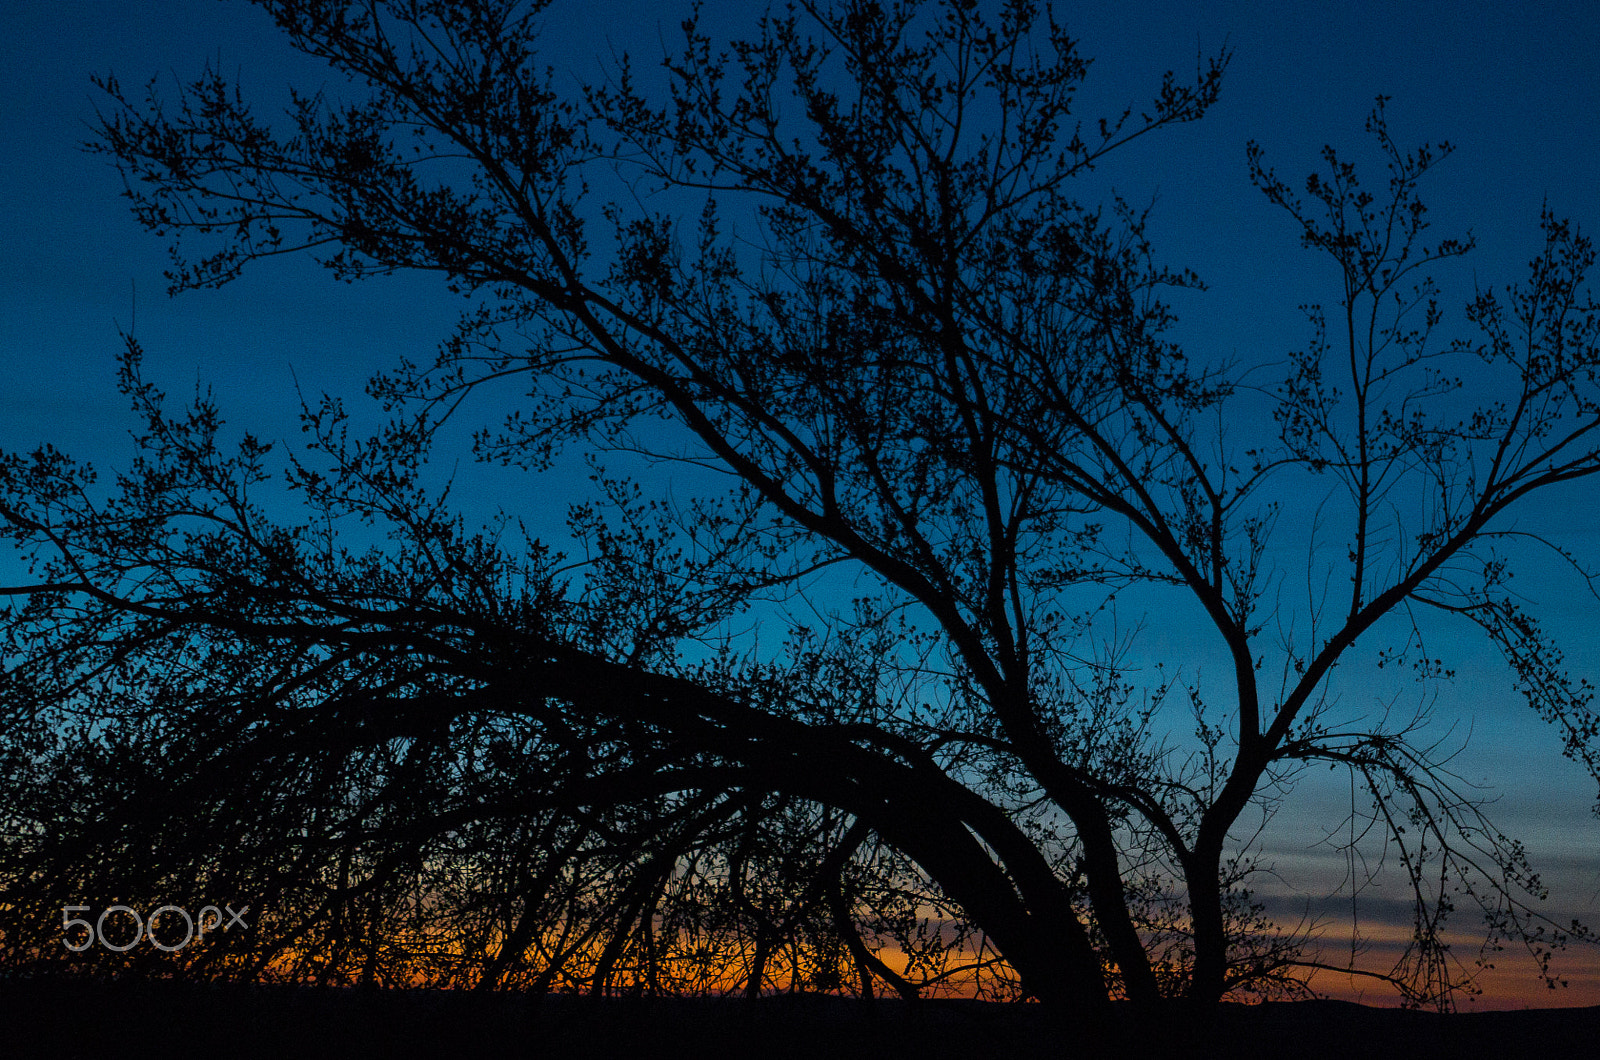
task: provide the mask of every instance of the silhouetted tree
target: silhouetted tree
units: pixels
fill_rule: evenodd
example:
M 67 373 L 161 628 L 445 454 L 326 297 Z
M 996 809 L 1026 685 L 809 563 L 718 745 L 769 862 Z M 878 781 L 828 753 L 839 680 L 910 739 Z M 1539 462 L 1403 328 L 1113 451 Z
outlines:
M 217 410 L 204 400 L 178 418 L 140 377 L 138 348 L 130 344 L 120 383 L 146 421 L 138 461 L 108 505 L 90 501 L 92 475 L 48 451 L 7 461 L 8 521 L 18 541 L 60 543 L 7 632 L 3 701 L 7 718 L 6 945 L 10 962 L 65 960 L 88 970 L 128 967 L 201 976 L 264 976 L 326 982 L 705 993 L 747 985 L 840 986 L 847 924 L 851 959 L 908 995 L 935 989 L 962 967 L 966 927 L 929 928 L 951 913 L 924 878 L 859 825 L 749 784 L 745 768 L 633 718 L 559 709 L 524 663 L 550 666 L 622 705 L 631 692 L 616 679 L 722 612 L 731 586 L 687 563 L 667 585 L 705 586 L 702 601 L 660 599 L 653 581 L 668 572 L 649 507 L 618 499 L 619 526 L 605 526 L 588 506 L 573 512 L 573 532 L 592 552 L 581 586 L 562 582 L 554 558 L 534 544 L 513 561 L 445 515 L 412 479 L 421 451 L 401 437 L 348 448 L 335 429 L 319 435 L 331 468 L 290 470 L 310 509 L 300 525 L 276 526 L 252 500 L 269 482 L 258 443 L 223 450 Z M 63 950 L 62 908 L 125 906 L 145 913 L 169 902 L 194 912 L 220 894 L 255 911 L 248 930 L 177 949 Z M 716 658 L 693 672 L 696 695 L 785 696 L 808 673 L 816 709 L 874 690 L 887 640 L 863 634 L 849 651 L 798 650 L 778 669 Z M 581 673 L 539 656 L 547 647 L 593 663 L 620 655 L 619 669 Z M 385 544 L 351 552 L 333 529 L 355 520 Z M 737 552 L 739 525 L 708 515 L 696 526 Z M 913 955 L 921 966 L 898 974 L 874 955 L 887 945 Z M 813 877 L 793 904 L 783 895 L 783 874 L 803 865 Z M 780 949 L 788 962 L 781 975 L 766 966 Z M 128 593 L 127 577 L 160 591 Z
M 1079 202 L 1074 183 L 1133 139 L 1201 116 L 1216 97 L 1226 56 L 1164 83 L 1148 108 L 1085 121 L 1074 107 L 1088 65 L 1062 29 L 1030 4 L 847 4 L 761 18 L 753 38 L 719 48 L 692 19 L 657 91 L 622 62 L 608 82 L 569 92 L 536 59 L 538 4 L 261 2 L 297 47 L 350 75 L 351 100 L 297 95 L 285 121 L 266 121 L 214 70 L 166 104 L 110 84 L 99 146 L 120 163 L 139 219 L 176 241 L 176 288 L 223 284 L 259 257 L 304 250 L 345 278 L 396 270 L 438 271 L 472 308 L 431 365 L 400 362 L 372 386 L 400 415 L 383 437 L 350 442 L 336 401 L 307 413 L 325 469 L 294 463 L 289 479 L 318 513 L 365 514 L 398 531 L 370 554 L 342 551 L 328 520 L 280 529 L 253 505 L 267 481 L 265 445 L 219 455 L 212 408 L 173 420 L 131 371 L 124 383 L 149 415 L 146 455 L 112 501 L 96 501 L 84 471 L 52 452 L 6 459 L 2 508 L 14 540 L 45 564 L 9 643 L 8 711 L 53 719 L 32 738 L 58 739 L 59 713 L 150 720 L 137 731 L 184 789 L 249 791 L 261 859 L 312 858 L 329 894 L 360 888 L 372 918 L 451 842 L 462 865 L 496 874 L 494 977 L 542 945 L 595 962 L 582 981 L 603 990 L 625 962 L 651 984 L 662 931 L 693 937 L 692 887 L 724 890 L 703 908 L 737 926 L 751 990 L 791 940 L 870 981 L 915 988 L 875 956 L 932 921 L 872 915 L 870 897 L 926 877 L 977 961 L 997 953 L 1031 997 L 1081 1009 L 1294 989 L 1307 939 L 1269 925 L 1251 899 L 1243 814 L 1286 797 L 1307 764 L 1346 766 L 1372 790 L 1375 820 L 1400 849 L 1418 906 L 1413 950 L 1387 977 L 1420 1000 L 1459 985 L 1441 934 L 1456 879 L 1485 907 L 1492 935 L 1569 936 L 1537 915 L 1520 847 L 1491 828 L 1413 719 L 1345 717 L 1332 694 L 1334 669 L 1386 619 L 1380 662 L 1442 679 L 1445 665 L 1424 650 L 1425 610 L 1479 625 L 1512 664 L 1520 691 L 1596 772 L 1591 695 L 1508 588 L 1512 512 L 1531 497 L 1598 471 L 1600 320 L 1584 288 L 1591 244 L 1550 213 L 1527 286 L 1476 291 L 1455 331 L 1432 276 L 1471 242 L 1429 242 L 1418 184 L 1446 151 L 1397 147 L 1378 107 L 1370 124 L 1389 182 L 1373 194 L 1332 150 L 1300 198 L 1251 151 L 1254 181 L 1338 267 L 1341 286 L 1278 384 L 1182 350 L 1161 292 L 1199 280 L 1157 263 L 1139 210 Z M 581 591 L 538 544 L 524 557 L 464 531 L 418 483 L 429 441 L 471 390 L 516 386 L 527 397 L 504 426 L 477 434 L 479 456 L 538 471 L 576 447 L 729 473 L 737 488 L 675 508 L 619 483 L 574 521 L 593 551 Z M 1138 669 L 1128 611 L 1206 625 L 1231 664 L 1224 688 L 1178 666 Z M 1306 604 L 1292 609 L 1283 573 L 1308 567 L 1286 522 L 1338 547 L 1311 552 Z M 844 611 L 825 604 L 830 570 L 869 576 L 878 587 Z M 303 939 L 329 961 L 334 908 L 309 903 Z M 786 630 L 781 649 L 740 638 L 739 614 Z M 199 872 L 213 834 L 183 825 Z

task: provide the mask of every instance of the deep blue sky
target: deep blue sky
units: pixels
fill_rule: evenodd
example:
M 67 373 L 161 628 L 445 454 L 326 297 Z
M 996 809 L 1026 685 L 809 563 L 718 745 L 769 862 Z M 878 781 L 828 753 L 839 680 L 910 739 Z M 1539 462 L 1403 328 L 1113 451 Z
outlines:
M 1189 341 L 1251 361 L 1278 359 L 1306 337 L 1298 303 L 1332 300 L 1330 266 L 1298 249 L 1288 221 L 1247 184 L 1244 144 L 1258 139 L 1282 175 L 1298 180 L 1329 141 L 1364 159 L 1362 123 L 1378 92 L 1391 96 L 1390 126 L 1400 143 L 1451 140 L 1458 150 L 1431 184 L 1432 215 L 1440 235 L 1472 228 L 1481 247 L 1457 276 L 1456 302 L 1473 282 L 1514 280 L 1535 250 L 1540 203 L 1600 229 L 1600 3 L 1528 2 L 1289 3 L 1282 0 L 1136 1 L 1057 7 L 1095 62 L 1086 99 L 1091 108 L 1146 100 L 1168 67 L 1192 69 L 1198 52 L 1235 49 L 1222 101 L 1204 122 L 1146 140 L 1101 175 L 1137 201 L 1158 196 L 1152 233 L 1173 261 L 1195 267 L 1213 288 L 1206 298 L 1182 305 Z M 113 72 L 127 85 L 194 76 L 208 60 L 238 74 L 259 101 L 282 99 L 284 85 L 334 83 L 336 76 L 287 52 L 262 14 L 233 0 L 23 0 L 9 5 L 0 78 L 0 367 L 0 448 L 25 449 L 46 441 L 105 464 L 124 459 L 130 418 L 113 389 L 112 362 L 135 311 L 150 375 L 178 398 L 200 381 L 213 386 L 226 414 L 269 438 L 292 436 L 295 378 L 306 389 L 355 393 L 367 374 L 402 353 L 425 359 L 453 320 L 458 306 L 431 280 L 397 279 L 346 287 L 298 260 L 255 269 L 226 290 L 166 298 L 163 247 L 130 220 L 113 169 L 78 149 L 97 101 L 89 76 Z M 1600 833 L 1587 812 L 1593 789 L 1555 753 L 1553 734 L 1528 717 L 1497 670 L 1467 667 L 1456 691 L 1477 726 L 1469 772 L 1506 785 L 1506 823 L 1531 833 L 1564 903 L 1593 913 L 1600 884 Z M 675 32 L 677 10 L 640 1 L 556 4 L 550 30 L 564 45 L 550 60 L 586 76 L 613 47 L 649 60 Z M 1526 587 L 1567 632 L 1568 653 L 1590 674 L 1600 667 L 1600 605 L 1550 570 L 1535 570 Z M 1596 490 L 1589 486 L 1529 514 L 1591 557 L 1600 556 Z M 1583 992 L 1539 1001 L 1600 1003 L 1600 979 L 1589 978 Z M 738 4 L 707 3 L 712 22 L 739 25 Z M 1284 865 L 1314 856 L 1286 840 Z

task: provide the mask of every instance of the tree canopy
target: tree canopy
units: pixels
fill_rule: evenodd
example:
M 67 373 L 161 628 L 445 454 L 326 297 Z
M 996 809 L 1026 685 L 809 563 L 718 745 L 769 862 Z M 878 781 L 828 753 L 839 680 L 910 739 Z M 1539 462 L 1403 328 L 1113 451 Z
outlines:
M 1330 147 L 1321 173 L 1291 185 L 1251 146 L 1250 177 L 1339 279 L 1298 347 L 1236 362 L 1179 343 L 1170 293 L 1204 284 L 1156 255 L 1142 209 L 1080 192 L 1129 142 L 1202 117 L 1221 91 L 1226 53 L 1106 118 L 1078 112 L 1088 62 L 1055 18 L 1028 2 L 799 5 L 722 44 L 690 18 L 658 76 L 619 59 L 607 80 L 573 88 L 538 56 L 541 3 L 259 1 L 298 48 L 350 76 L 348 93 L 294 94 L 286 114 L 267 117 L 215 69 L 170 98 L 109 82 L 95 147 L 120 165 L 138 219 L 173 244 L 175 289 L 226 284 L 263 257 L 307 253 L 345 280 L 404 269 L 438 273 L 466 305 L 461 326 L 429 362 L 401 357 L 369 387 L 393 418 L 376 437 L 355 436 L 339 396 L 306 406 L 304 451 L 225 441 L 210 400 L 176 411 L 147 380 L 131 339 L 120 384 L 144 420 L 137 461 L 109 483 L 49 447 L 0 462 L 0 519 L 35 576 L 4 591 L 16 601 L 4 646 L 7 950 L 232 975 L 275 974 L 557 989 L 760 990 L 771 982 L 916 996 L 952 984 L 1081 1009 L 1294 992 L 1318 963 L 1306 925 L 1274 925 L 1253 898 L 1249 813 L 1280 804 L 1311 765 L 1345 769 L 1371 793 L 1370 824 L 1396 854 L 1416 900 L 1413 945 L 1385 977 L 1414 1001 L 1444 999 L 1471 978 L 1444 935 L 1455 904 L 1476 900 L 1490 935 L 1548 948 L 1587 931 L 1539 915 L 1539 880 L 1416 714 L 1341 706 L 1334 671 L 1362 643 L 1402 682 L 1449 680 L 1426 639 L 1441 623 L 1475 624 L 1572 756 L 1600 778 L 1593 696 L 1508 581 L 1531 546 L 1586 569 L 1560 542 L 1530 542 L 1510 518 L 1532 498 L 1600 471 L 1600 317 L 1586 284 L 1594 250 L 1576 226 L 1547 210 L 1527 278 L 1451 296 L 1440 270 L 1473 242 L 1432 236 L 1420 189 L 1449 147 L 1401 147 L 1378 100 L 1367 128 L 1386 172 L 1375 185 Z M 60 954 L 59 905 L 223 893 L 249 895 L 259 928 L 185 953 Z M 515 395 L 505 422 L 474 425 L 477 456 L 527 470 L 531 487 L 494 527 L 467 527 L 428 462 L 474 392 Z M 542 469 L 591 458 L 597 495 L 570 510 L 571 560 L 517 522 Z M 1167 620 L 1202 627 L 1228 665 L 1226 679 L 1140 659 L 1139 626 Z

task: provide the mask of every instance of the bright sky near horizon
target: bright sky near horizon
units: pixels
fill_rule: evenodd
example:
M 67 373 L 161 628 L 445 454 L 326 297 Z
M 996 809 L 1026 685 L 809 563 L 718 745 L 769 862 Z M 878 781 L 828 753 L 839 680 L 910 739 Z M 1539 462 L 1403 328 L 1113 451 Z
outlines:
M 1221 102 L 1204 121 L 1151 137 L 1118 156 L 1097 178 L 1138 202 L 1156 200 L 1151 234 L 1167 261 L 1196 268 L 1212 290 L 1179 303 L 1186 342 L 1253 362 L 1274 361 L 1306 340 L 1301 302 L 1334 300 L 1332 267 L 1298 247 L 1290 223 L 1246 179 L 1245 143 L 1258 140 L 1281 175 L 1296 184 L 1330 142 L 1373 169 L 1361 127 L 1376 94 L 1390 95 L 1389 127 L 1401 144 L 1449 140 L 1457 149 L 1427 188 L 1436 235 L 1475 233 L 1480 247 L 1451 277 L 1446 301 L 1463 302 L 1474 284 L 1516 281 L 1536 249 L 1540 203 L 1600 231 L 1600 3 L 1552 2 L 1285 3 L 1281 0 L 1131 0 L 1115 4 L 1057 4 L 1057 13 L 1095 62 L 1086 97 L 1091 115 L 1148 101 L 1165 69 L 1193 70 L 1197 55 L 1234 50 Z M 25 450 L 47 441 L 105 468 L 127 461 L 132 418 L 113 388 L 119 329 L 133 328 L 147 350 L 147 374 L 177 399 L 209 384 L 228 419 L 270 438 L 293 438 L 297 390 L 357 395 L 367 375 L 402 355 L 425 360 L 454 321 L 460 305 L 431 278 L 397 277 L 345 286 L 298 258 L 258 266 L 224 290 L 166 297 L 164 246 L 131 220 L 114 169 L 80 149 L 100 97 L 89 78 L 114 72 L 124 85 L 191 79 L 209 62 L 237 75 L 261 102 L 284 100 L 286 84 L 313 89 L 338 77 L 290 51 L 263 14 L 236 0 L 22 0 L 9 6 L 0 77 L 0 247 L 0 449 Z M 1466 659 L 1452 697 L 1471 706 L 1473 743 L 1460 762 L 1464 775 L 1500 786 L 1505 830 L 1524 837 L 1553 889 L 1551 909 L 1600 921 L 1600 824 L 1590 813 L 1594 784 L 1558 754 L 1558 738 L 1516 698 L 1504 669 Z M 627 50 L 643 64 L 675 41 L 678 7 L 638 0 L 556 1 L 549 16 L 555 66 L 593 77 L 608 52 Z M 1338 950 L 1338 902 L 1321 903 L 1345 868 L 1314 842 L 1341 796 L 1332 786 L 1287 809 L 1271 831 L 1286 894 L 1269 896 L 1292 921 L 1297 894 L 1315 892 L 1310 910 L 1330 916 L 1330 948 Z M 1582 673 L 1600 671 L 1600 603 L 1554 567 L 1533 565 L 1524 585 Z M 1524 966 L 1505 960 L 1480 1005 L 1600 1004 L 1600 958 L 1572 952 L 1573 988 L 1547 997 Z M 1592 482 L 1527 513 L 1528 526 L 1551 531 L 1586 557 L 1600 557 L 1600 493 Z M 1378 894 L 1364 910 L 1380 946 L 1396 932 L 1393 895 Z M 740 3 L 707 2 L 711 24 L 741 29 Z M 523 480 L 464 470 L 485 489 L 527 490 Z M 1343 996 L 1345 986 L 1324 980 L 1317 986 Z

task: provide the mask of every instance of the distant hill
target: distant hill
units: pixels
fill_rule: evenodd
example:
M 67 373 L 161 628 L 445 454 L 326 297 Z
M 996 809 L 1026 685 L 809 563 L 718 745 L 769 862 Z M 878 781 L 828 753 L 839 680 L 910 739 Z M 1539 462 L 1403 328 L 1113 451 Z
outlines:
M 1038 1007 L 963 1001 L 904 1002 L 885 998 L 872 1003 L 818 996 L 705 999 L 632 999 L 404 991 L 363 991 L 277 986 L 251 987 L 156 982 L 0 981 L 0 1055 L 17 1057 L 206 1056 L 229 1057 L 642 1057 L 691 1055 L 749 1060 L 820 1057 L 925 1058 L 1163 1057 L 1222 1056 L 1243 1060 L 1331 1060 L 1542 1057 L 1551 1060 L 1591 1056 L 1600 1040 L 1600 1007 L 1438 1015 L 1325 1001 L 1223 1007 L 1208 1028 L 1175 1014 L 1161 1025 L 1120 1015 L 1109 1028 L 1091 1029 L 1073 1021 L 1051 1022 Z

